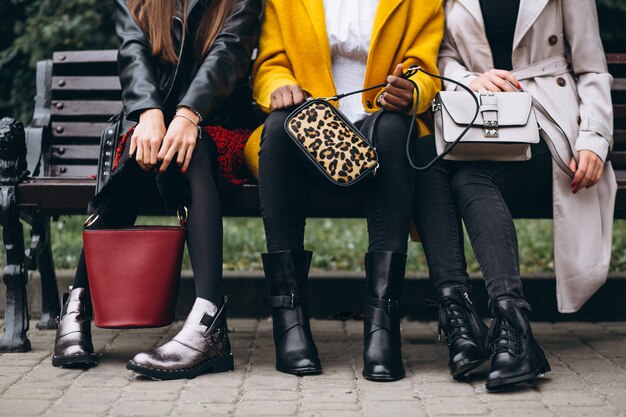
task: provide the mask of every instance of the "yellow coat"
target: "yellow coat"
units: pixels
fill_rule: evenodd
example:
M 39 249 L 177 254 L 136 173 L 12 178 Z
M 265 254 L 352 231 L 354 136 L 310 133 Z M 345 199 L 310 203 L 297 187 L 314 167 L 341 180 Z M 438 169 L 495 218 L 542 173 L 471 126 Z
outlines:
M 329 97 L 337 94 L 332 76 L 330 48 L 325 23 L 323 0 L 266 0 L 258 53 L 252 72 L 252 82 L 253 98 L 265 112 L 270 112 L 270 94 L 282 85 L 297 84 L 314 97 Z M 441 0 L 380 0 L 374 20 L 364 83 L 364 87 L 383 83 L 399 62 L 405 69 L 413 65 L 419 65 L 427 71 L 437 74 L 437 57 L 444 30 L 444 14 Z M 419 72 L 411 78 L 420 90 L 415 99 L 419 114 L 425 112 L 436 94 L 440 89 L 439 81 Z M 258 172 L 258 154 L 261 130 L 261 126 L 251 136 L 245 150 L 245 160 L 252 173 L 256 176 Z M 365 111 L 372 112 L 379 110 L 376 99 L 381 90 L 373 90 L 363 94 L 362 100 Z M 429 131 L 421 119 L 418 124 L 423 135 Z

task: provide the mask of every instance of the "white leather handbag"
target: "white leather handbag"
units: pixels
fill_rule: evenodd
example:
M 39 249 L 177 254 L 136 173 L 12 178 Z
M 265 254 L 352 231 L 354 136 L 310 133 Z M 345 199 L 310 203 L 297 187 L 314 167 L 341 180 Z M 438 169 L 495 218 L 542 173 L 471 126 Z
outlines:
M 531 145 L 539 142 L 540 138 L 538 126 L 531 95 L 525 92 L 510 93 L 506 92 L 499 93 L 488 92 L 474 93 L 475 99 L 464 91 L 443 91 L 438 93 L 432 104 L 435 126 L 435 141 L 438 154 L 445 154 L 443 159 L 466 161 L 524 161 L 531 158 Z M 478 116 L 475 118 L 475 101 L 479 103 Z M 457 140 L 467 126 L 471 126 L 458 142 Z

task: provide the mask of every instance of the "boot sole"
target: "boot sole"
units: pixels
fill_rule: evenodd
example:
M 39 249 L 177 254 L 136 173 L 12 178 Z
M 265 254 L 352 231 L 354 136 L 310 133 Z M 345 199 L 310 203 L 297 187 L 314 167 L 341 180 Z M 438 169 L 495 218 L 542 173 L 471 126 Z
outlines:
M 294 369 L 286 368 L 282 368 L 276 367 L 276 370 L 280 372 L 297 376 L 316 375 L 318 375 L 322 373 L 322 369 L 320 368 L 298 368 Z
M 364 372 L 362 372 L 363 377 L 367 380 L 371 381 L 380 382 L 390 382 L 400 380 L 404 378 L 405 378 L 405 372 L 402 373 L 397 375 L 375 374 L 367 374 Z
M 487 357 L 478 359 L 475 360 L 465 361 L 458 365 L 453 368 L 451 367 L 449 368 L 452 376 L 455 380 L 461 379 L 468 373 L 480 366 L 487 361 Z
M 209 373 L 216 373 L 232 371 L 234 370 L 233 356 L 231 352 L 229 355 L 223 358 L 211 359 L 203 362 L 193 367 L 173 370 L 168 370 L 143 366 L 131 360 L 127 363 L 126 368 L 138 374 L 152 379 L 159 380 L 192 379 L 202 374 Z
M 485 386 L 487 390 L 493 391 L 502 390 L 507 388 L 518 383 L 527 382 L 536 378 L 540 375 L 551 371 L 551 368 L 547 360 L 544 360 L 544 362 L 540 364 L 536 370 L 527 374 L 506 379 L 502 379 L 494 381 L 488 381 Z
M 98 365 L 98 356 L 95 354 L 80 354 L 82 355 L 67 356 L 63 356 L 59 357 L 53 356 L 52 359 L 52 365 L 56 367 L 71 368 L 75 368 L 79 369 L 92 367 Z

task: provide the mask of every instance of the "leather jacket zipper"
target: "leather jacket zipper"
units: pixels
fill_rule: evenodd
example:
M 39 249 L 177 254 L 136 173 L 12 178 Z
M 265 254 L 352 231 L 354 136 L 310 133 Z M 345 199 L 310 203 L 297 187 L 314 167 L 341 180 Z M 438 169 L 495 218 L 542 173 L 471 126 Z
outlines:
M 164 98 L 163 103 L 165 104 L 170 96 L 176 81 L 177 74 L 179 70 L 181 64 L 183 51 L 184 49 L 186 32 L 183 27 L 183 23 L 181 18 L 175 15 L 174 19 L 180 22 L 181 26 L 181 33 L 182 31 L 180 49 L 176 65 L 172 79 L 167 93 Z

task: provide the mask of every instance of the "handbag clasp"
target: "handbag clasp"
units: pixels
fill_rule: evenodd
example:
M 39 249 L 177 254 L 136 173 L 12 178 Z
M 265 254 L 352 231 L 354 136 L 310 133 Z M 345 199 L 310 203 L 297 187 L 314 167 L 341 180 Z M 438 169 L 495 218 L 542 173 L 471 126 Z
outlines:
M 493 92 L 488 91 L 480 94 L 480 108 L 479 110 L 483 118 L 483 125 L 484 137 L 489 138 L 499 138 L 498 123 L 498 110 L 497 99 Z

